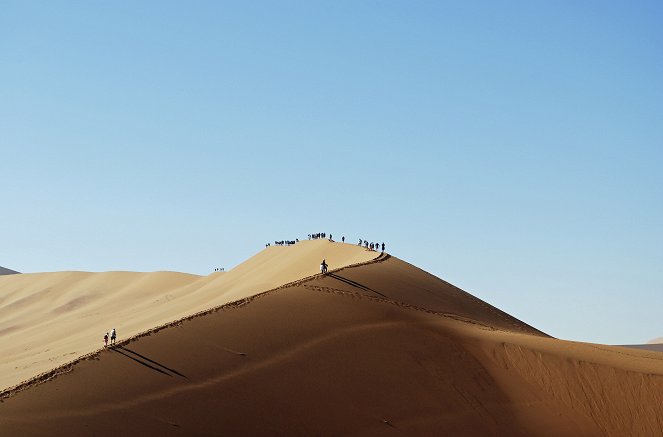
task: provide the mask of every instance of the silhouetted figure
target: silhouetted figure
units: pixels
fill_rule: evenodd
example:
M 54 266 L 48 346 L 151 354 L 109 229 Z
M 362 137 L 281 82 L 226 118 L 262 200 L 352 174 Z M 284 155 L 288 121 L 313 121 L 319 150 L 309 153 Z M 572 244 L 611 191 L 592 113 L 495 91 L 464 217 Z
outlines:
M 332 241 L 332 234 L 329 235 L 329 240 Z
M 326 274 L 328 269 L 328 266 L 325 259 L 323 259 L 322 264 L 321 262 L 320 269 L 322 274 Z
M 362 239 L 359 239 L 359 244 L 357 245 L 362 246 Z
M 342 241 L 344 244 L 345 239 L 344 235 L 343 237 L 342 235 Z
M 381 248 L 383 253 L 384 253 L 385 249 L 385 244 L 383 241 Z

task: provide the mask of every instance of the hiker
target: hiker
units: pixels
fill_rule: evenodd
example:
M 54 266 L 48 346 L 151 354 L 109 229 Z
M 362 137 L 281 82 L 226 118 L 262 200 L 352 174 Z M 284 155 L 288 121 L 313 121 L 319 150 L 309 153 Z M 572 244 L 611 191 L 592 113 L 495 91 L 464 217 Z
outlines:
M 385 249 L 385 243 L 383 242 L 381 247 L 382 249 L 382 253 L 384 253 Z
M 111 332 L 111 345 L 114 345 L 116 341 L 116 331 L 114 327 Z
M 328 266 L 325 259 L 324 258 L 320 266 L 321 273 L 323 274 L 327 273 Z
M 109 335 L 107 331 L 103 338 L 104 340 L 104 346 L 105 348 L 109 345 L 108 344 Z
M 344 235 L 343 237 L 342 235 L 342 241 L 344 244 L 345 239 Z

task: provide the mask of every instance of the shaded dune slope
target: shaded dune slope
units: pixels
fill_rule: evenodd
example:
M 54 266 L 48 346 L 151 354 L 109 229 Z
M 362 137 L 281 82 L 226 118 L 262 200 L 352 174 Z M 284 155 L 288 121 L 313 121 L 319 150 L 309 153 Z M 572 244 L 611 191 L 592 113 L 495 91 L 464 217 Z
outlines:
M 395 257 L 389 257 L 389 259 L 379 259 L 358 269 L 345 269 L 341 272 L 333 273 L 318 279 L 307 287 L 324 291 L 339 291 L 356 293 L 385 300 L 397 302 L 404 305 L 469 321 L 497 329 L 510 330 L 538 335 L 545 334 L 478 298 L 447 282 Z
M 661 403 L 663 399 L 663 362 L 658 353 L 556 340 L 394 257 L 382 257 L 374 262 L 295 282 L 129 341 L 77 363 L 69 372 L 6 398 L 0 406 L 0 434 L 47 435 L 54 429 L 69 435 L 360 435 L 462 435 L 466 436 L 657 435 L 663 429 Z

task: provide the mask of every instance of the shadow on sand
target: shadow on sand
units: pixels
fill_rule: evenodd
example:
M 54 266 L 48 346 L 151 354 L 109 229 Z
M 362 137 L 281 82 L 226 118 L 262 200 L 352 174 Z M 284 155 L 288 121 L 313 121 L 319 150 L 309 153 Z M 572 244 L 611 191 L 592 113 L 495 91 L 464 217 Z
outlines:
M 120 345 L 111 347 L 110 346 L 109 350 L 116 352 L 140 364 L 153 370 L 171 377 L 175 375 L 189 379 L 184 375 L 176 370 L 175 370 L 153 360 L 141 354 Z
M 338 280 L 344 283 L 353 287 L 358 288 L 365 291 L 369 291 L 377 294 L 385 298 L 387 297 L 383 294 L 368 287 L 357 282 L 341 276 L 337 274 L 333 273 L 329 273 L 325 276 L 328 276 Z

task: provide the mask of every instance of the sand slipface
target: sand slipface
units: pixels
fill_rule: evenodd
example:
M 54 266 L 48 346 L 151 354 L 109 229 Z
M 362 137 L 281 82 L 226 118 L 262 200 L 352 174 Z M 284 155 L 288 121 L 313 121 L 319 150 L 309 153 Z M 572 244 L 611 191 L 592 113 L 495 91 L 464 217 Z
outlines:
M 120 338 L 127 338 L 152 328 L 215 306 L 243 298 L 297 279 L 318 273 L 320 261 L 325 257 L 332 268 L 367 261 L 377 256 L 376 252 L 367 251 L 350 245 L 330 242 L 326 240 L 303 241 L 294 246 L 269 247 L 243 263 L 228 271 L 203 277 L 184 273 L 168 272 L 139 273 L 135 272 L 61 272 L 0 276 L 0 389 L 9 387 L 101 348 L 104 333 L 116 328 Z
M 346 261 L 354 266 L 311 277 L 307 259 L 327 242 L 316 242 L 291 252 L 265 251 L 243 264 L 230 288 L 221 288 L 223 274 L 199 279 L 175 276 L 184 283 L 169 292 L 202 306 L 216 286 L 220 296 L 244 297 L 157 331 L 150 332 L 76 363 L 68 372 L 5 397 L 0 406 L 0 435 L 50 435 L 55 428 L 61 435 L 338 435 L 593 436 L 660 435 L 663 428 L 663 358 L 656 352 L 557 340 L 455 287 L 392 256 L 381 256 L 347 245 Z M 288 282 L 262 293 L 241 284 L 252 280 L 266 288 L 270 283 L 264 269 L 274 270 L 274 283 Z M 71 281 L 67 289 L 76 289 L 83 277 L 62 275 L 59 282 Z M 288 274 L 280 270 L 291 268 L 300 278 L 287 282 Z M 147 276 L 144 283 L 159 283 L 163 278 Z M 287 256 L 293 262 L 306 264 L 293 267 L 282 261 Z M 339 264 L 327 259 L 332 269 Z

